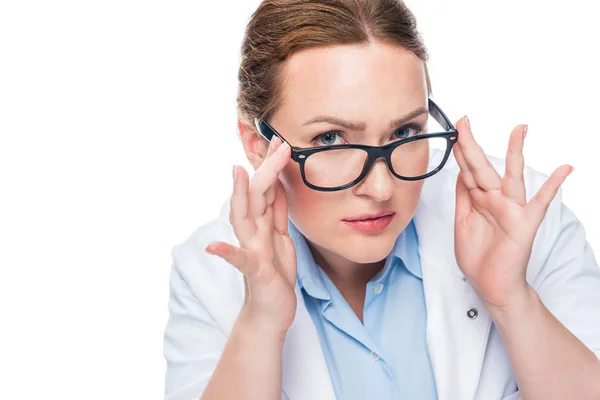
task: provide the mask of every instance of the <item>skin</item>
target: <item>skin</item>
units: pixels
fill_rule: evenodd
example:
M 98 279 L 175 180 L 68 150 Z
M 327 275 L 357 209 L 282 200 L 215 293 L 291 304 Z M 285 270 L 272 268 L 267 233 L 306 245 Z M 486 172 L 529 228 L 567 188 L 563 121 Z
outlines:
M 297 270 L 295 250 L 287 231 L 288 216 L 306 238 L 315 260 L 330 277 L 361 320 L 366 284 L 382 267 L 398 236 L 414 215 L 424 181 L 409 182 L 395 179 L 382 159 L 376 162 L 364 180 L 350 189 L 332 193 L 315 191 L 304 185 L 297 164 L 291 160 L 289 147 L 277 139 L 267 143 L 253 128 L 239 122 L 244 151 L 256 171 L 251 180 L 243 168 L 235 167 L 230 220 L 241 247 L 222 242 L 211 243 L 205 250 L 224 259 L 244 274 L 246 293 L 244 304 L 217 367 L 202 398 L 236 398 L 250 394 L 267 399 L 281 398 L 281 352 L 286 332 L 293 320 L 296 308 L 295 282 Z M 489 312 L 504 342 L 523 399 L 600 398 L 600 360 L 552 314 L 524 278 L 535 236 L 550 203 L 573 168 L 567 164 L 557 168 L 528 203 L 525 197 L 523 146 L 527 125 L 519 125 L 511 132 L 506 158 L 506 175 L 499 176 L 474 138 L 467 118 L 463 117 L 455 124 L 460 138 L 452 150 L 460 168 L 456 183 L 455 248 L 457 262 Z M 284 99 L 269 122 L 292 145 L 302 147 L 319 145 L 309 140 L 320 133 L 336 130 L 344 133 L 338 144 L 347 142 L 380 145 L 395 139 L 389 123 L 428 103 L 423 63 L 411 53 L 387 44 L 372 42 L 367 45 L 348 45 L 303 50 L 289 57 L 283 71 Z M 393 222 L 382 232 L 375 234 L 360 233 L 342 224 L 343 218 L 384 209 L 397 212 Z M 355 132 L 327 123 L 303 126 L 304 122 L 318 115 L 328 115 L 365 124 L 365 130 Z M 425 125 L 428 116 L 424 114 L 409 121 Z

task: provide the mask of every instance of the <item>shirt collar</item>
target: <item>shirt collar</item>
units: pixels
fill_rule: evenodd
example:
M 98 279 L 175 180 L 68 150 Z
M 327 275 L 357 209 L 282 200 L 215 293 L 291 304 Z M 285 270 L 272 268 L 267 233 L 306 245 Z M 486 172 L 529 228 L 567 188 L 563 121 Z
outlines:
M 389 275 L 394 265 L 402 266 L 410 273 L 414 276 L 422 280 L 421 266 L 418 251 L 418 240 L 413 220 L 411 220 L 405 229 L 399 235 L 381 271 L 372 278 L 370 282 L 377 283 L 385 281 Z
M 297 260 L 297 281 L 300 289 L 304 288 L 307 293 L 313 297 L 325 300 L 330 300 L 331 298 L 321 274 L 321 269 L 316 263 L 309 248 L 305 238 L 298 230 L 292 222 L 288 218 L 288 230 L 295 247 Z M 418 239 L 413 220 L 411 220 L 407 226 L 398 236 L 389 256 L 386 259 L 383 269 L 371 279 L 371 282 L 380 282 L 387 278 L 393 266 L 397 263 L 404 266 L 411 274 L 420 279 L 422 279 L 421 265 L 418 250 Z
M 420 279 L 422 279 L 422 273 L 420 259 L 418 249 L 418 238 L 414 222 L 411 218 L 411 220 L 403 232 L 399 236 L 391 253 L 397 258 L 401 260 L 405 267 L 411 274 Z

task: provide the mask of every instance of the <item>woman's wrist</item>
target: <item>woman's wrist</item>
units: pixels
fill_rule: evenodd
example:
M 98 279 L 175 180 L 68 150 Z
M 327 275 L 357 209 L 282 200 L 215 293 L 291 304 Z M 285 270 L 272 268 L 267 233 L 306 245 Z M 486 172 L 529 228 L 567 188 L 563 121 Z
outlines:
M 283 345 L 287 331 L 287 329 L 283 330 L 274 326 L 276 325 L 262 319 L 254 313 L 252 311 L 247 305 L 244 305 L 241 310 L 236 321 L 236 323 L 244 334 L 251 333 L 253 338 L 260 340 L 262 342 L 266 341 Z
M 277 399 L 281 398 L 282 360 L 283 346 L 285 334 L 268 329 L 258 320 L 243 306 L 235 322 L 217 366 L 203 394 L 202 399 L 246 398 Z

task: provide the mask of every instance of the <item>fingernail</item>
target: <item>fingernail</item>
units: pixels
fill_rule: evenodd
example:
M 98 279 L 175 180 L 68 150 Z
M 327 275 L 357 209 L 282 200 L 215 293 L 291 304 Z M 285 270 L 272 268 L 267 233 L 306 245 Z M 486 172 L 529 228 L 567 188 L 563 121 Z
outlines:
M 523 140 L 524 140 L 528 130 L 528 125 L 524 125 L 523 132 Z
M 237 180 L 237 170 L 236 166 L 233 166 L 232 173 L 233 181 L 236 182 Z
M 468 116 L 466 116 L 464 117 L 466 125 L 469 130 L 471 129 L 470 122 Z
M 276 153 L 279 154 L 283 153 L 289 146 L 287 142 L 284 142 L 283 144 L 279 146 Z
M 571 166 L 571 170 L 570 173 L 572 173 L 574 171 L 575 167 Z

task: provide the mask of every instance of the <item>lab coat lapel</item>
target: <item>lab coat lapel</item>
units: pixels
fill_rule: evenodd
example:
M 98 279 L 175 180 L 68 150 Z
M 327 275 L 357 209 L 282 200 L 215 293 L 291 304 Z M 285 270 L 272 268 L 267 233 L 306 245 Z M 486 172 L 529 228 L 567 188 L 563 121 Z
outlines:
M 321 346 L 317 331 L 305 305 L 303 296 L 297 283 L 295 289 L 297 300 L 296 314 L 292 323 L 286 334 L 282 357 L 282 389 L 289 400 L 311 400 L 315 399 L 336 400 L 335 394 Z
M 425 299 L 427 310 L 427 343 L 434 373 L 439 400 L 473 399 L 478 384 L 492 321 L 470 284 L 464 277 L 457 264 L 454 249 L 455 175 L 447 168 L 424 182 L 420 201 L 414 216 L 414 220 L 419 242 L 418 248 L 421 261 Z M 478 310 L 476 318 L 469 317 L 466 312 L 472 308 Z

